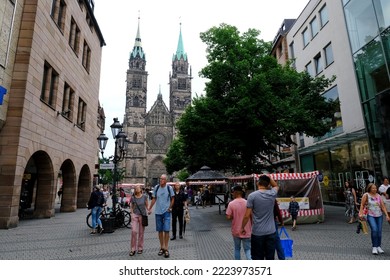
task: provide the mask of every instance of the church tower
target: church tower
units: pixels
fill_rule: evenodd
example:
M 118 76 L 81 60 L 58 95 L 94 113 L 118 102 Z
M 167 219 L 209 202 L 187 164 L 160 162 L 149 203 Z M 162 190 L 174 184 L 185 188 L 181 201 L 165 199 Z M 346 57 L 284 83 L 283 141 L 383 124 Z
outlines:
M 185 53 L 181 29 L 181 23 L 180 25 L 180 30 L 177 48 L 176 52 L 173 56 L 172 61 L 172 72 L 169 76 L 170 94 L 169 100 L 170 102 L 170 111 L 173 119 L 173 123 L 176 124 L 176 122 L 184 111 L 187 106 L 191 104 L 191 88 L 192 70 L 189 66 L 187 54 Z M 176 130 L 174 125 L 174 130 L 173 134 L 176 135 Z
M 134 47 L 130 54 L 129 63 L 129 67 L 127 71 L 126 88 L 126 104 L 124 122 L 124 131 L 127 135 L 130 141 L 124 163 L 126 170 L 124 181 L 132 183 L 145 183 L 146 179 L 146 174 L 145 135 L 145 121 L 147 105 L 147 77 L 148 73 L 145 69 L 146 65 L 146 57 L 141 44 L 140 27 L 140 18 L 138 18 L 138 27 Z

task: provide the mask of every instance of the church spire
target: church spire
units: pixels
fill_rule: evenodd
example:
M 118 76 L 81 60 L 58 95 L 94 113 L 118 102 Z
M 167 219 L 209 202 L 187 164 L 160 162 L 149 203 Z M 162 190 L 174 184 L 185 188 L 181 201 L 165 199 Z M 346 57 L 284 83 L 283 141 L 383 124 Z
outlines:
M 184 46 L 182 37 L 181 26 L 181 21 L 180 23 L 180 30 L 178 43 L 177 47 L 176 54 L 173 55 L 173 60 L 176 60 L 174 59 L 180 60 L 183 56 L 183 58 L 186 62 L 187 58 L 187 55 L 184 50 Z
M 143 50 L 142 45 L 140 33 L 140 16 L 138 16 L 138 27 L 136 36 L 135 41 L 135 43 L 132 51 L 130 55 L 130 58 L 134 58 L 138 56 L 142 59 L 145 59 L 145 54 Z

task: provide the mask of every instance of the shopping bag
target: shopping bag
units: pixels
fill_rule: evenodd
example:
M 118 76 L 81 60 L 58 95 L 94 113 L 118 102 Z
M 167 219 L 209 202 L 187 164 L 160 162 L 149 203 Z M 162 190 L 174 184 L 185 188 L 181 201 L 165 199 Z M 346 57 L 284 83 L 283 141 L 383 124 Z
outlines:
M 282 226 L 280 229 L 279 234 L 280 241 L 286 258 L 292 258 L 293 256 L 293 241 L 289 236 L 285 228 L 285 227 Z M 283 235 L 284 232 L 284 237 Z

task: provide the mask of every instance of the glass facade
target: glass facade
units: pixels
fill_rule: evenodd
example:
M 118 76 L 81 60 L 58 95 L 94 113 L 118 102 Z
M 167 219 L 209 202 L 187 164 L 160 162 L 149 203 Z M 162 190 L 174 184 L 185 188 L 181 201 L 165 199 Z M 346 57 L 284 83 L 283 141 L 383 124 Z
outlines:
M 355 0 L 344 0 L 344 13 L 346 21 L 349 38 L 353 55 L 364 115 L 372 157 L 372 164 L 361 158 L 359 164 L 375 171 L 375 178 L 381 180 L 383 176 L 389 176 L 390 158 L 390 46 L 390 0 L 369 0 L 365 1 Z
M 345 200 L 343 192 L 344 181 L 352 181 L 359 189 L 361 193 L 368 183 L 375 180 L 371 156 L 369 148 L 369 142 L 367 138 L 363 138 L 358 140 L 349 141 L 346 139 L 344 144 L 336 145 L 326 149 L 320 150 L 313 154 L 301 155 L 300 158 L 302 172 L 308 172 L 313 170 L 317 170 L 322 174 L 320 184 L 323 201 L 329 203 L 344 203 Z

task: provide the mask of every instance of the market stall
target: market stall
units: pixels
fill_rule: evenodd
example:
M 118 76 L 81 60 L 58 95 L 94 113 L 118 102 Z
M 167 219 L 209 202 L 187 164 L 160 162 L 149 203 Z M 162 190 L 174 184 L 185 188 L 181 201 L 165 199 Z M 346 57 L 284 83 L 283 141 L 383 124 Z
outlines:
M 318 171 L 312 171 L 314 172 L 300 173 L 278 173 L 266 174 L 278 182 L 279 188 L 278 196 L 277 200 L 285 223 L 290 223 L 291 219 L 288 211 L 288 207 L 291 196 L 295 196 L 296 200 L 299 204 L 300 208 L 297 223 L 307 223 L 324 222 L 324 208 L 318 178 Z M 254 186 L 257 179 L 261 174 L 251 174 L 253 175 L 248 175 L 229 178 L 230 182 L 241 184 L 250 182 Z

